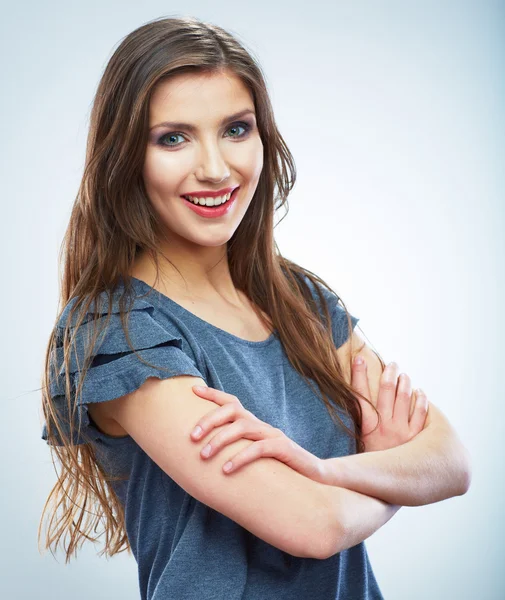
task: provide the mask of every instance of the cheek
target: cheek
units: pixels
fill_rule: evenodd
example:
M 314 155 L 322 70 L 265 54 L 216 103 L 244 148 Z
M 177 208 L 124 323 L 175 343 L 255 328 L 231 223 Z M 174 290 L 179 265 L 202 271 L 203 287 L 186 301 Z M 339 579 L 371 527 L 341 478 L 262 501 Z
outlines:
M 146 188 L 152 190 L 158 189 L 164 185 L 164 180 L 163 173 L 166 172 L 163 167 L 163 161 L 159 157 L 157 153 L 152 152 L 146 156 L 143 171 L 143 176 Z
M 259 137 L 255 141 L 255 143 L 244 144 L 242 148 L 235 152 L 234 156 L 233 165 L 242 173 L 244 177 L 253 181 L 257 180 L 261 173 L 263 166 L 263 146 Z
M 263 168 L 264 155 L 263 146 L 260 141 L 257 148 L 255 156 L 255 164 L 254 175 L 258 180 Z
M 189 168 L 186 161 L 181 160 L 181 157 L 176 157 L 174 153 L 153 150 L 147 153 L 144 163 L 143 174 L 146 189 L 157 190 L 164 190 L 169 191 L 178 187 L 179 181 L 183 180 Z

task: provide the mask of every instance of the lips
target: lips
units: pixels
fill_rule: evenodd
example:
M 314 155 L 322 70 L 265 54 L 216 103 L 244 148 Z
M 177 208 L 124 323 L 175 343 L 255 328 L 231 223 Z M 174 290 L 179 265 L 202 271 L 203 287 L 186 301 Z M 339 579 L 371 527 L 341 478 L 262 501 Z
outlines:
M 181 197 L 189 208 L 199 215 L 203 217 L 219 217 L 224 215 L 228 213 L 231 209 L 233 205 L 238 194 L 238 187 L 233 190 L 232 195 L 228 201 L 224 203 L 214 207 L 196 204 L 182 196 Z
M 213 198 L 225 195 L 232 192 L 240 186 L 233 186 L 217 191 L 201 191 L 191 192 L 181 196 L 185 198 L 189 196 L 200 198 L 205 198 L 209 197 Z

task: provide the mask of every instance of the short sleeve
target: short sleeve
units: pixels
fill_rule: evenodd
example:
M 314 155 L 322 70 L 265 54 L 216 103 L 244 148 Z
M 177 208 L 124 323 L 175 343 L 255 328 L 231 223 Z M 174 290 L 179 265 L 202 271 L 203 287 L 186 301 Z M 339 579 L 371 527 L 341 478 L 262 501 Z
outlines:
M 336 300 L 334 304 L 333 309 L 331 312 L 332 318 L 332 330 L 335 347 L 338 348 L 344 344 L 349 339 L 349 334 L 346 311 L 341 306 L 337 304 L 338 300 Z M 349 314 L 351 321 L 351 327 L 353 331 L 360 318 L 349 313 Z
M 327 302 L 332 322 L 332 333 L 335 347 L 338 348 L 344 344 L 349 338 L 349 332 L 347 320 L 347 315 L 345 309 L 339 304 L 340 300 L 339 296 L 332 292 L 322 285 L 317 282 L 317 287 Z M 305 275 L 304 280 L 308 285 L 315 300 L 318 305 L 320 311 L 322 312 L 322 307 L 317 294 L 314 289 L 314 285 Z M 360 318 L 349 313 L 352 329 L 354 329 Z
M 72 400 L 77 403 L 73 425 L 74 430 L 73 443 L 80 444 L 103 437 L 115 439 L 99 431 L 89 417 L 87 404 L 108 401 L 132 392 L 141 386 L 148 377 L 164 379 L 180 375 L 191 375 L 205 379 L 192 357 L 184 351 L 183 340 L 175 329 L 170 332 L 155 316 L 155 307 L 146 299 L 136 298 L 130 308 L 128 331 L 131 343 L 137 354 L 132 351 L 123 330 L 118 304 L 114 300 L 106 330 L 101 331 L 107 314 L 107 306 L 97 321 L 104 319 L 103 323 L 98 323 L 100 334 L 92 352 L 92 360 L 84 378 L 80 395 L 75 401 L 75 393 L 82 377 L 79 367 L 83 365 L 87 341 L 90 335 L 91 320 L 82 322 L 76 334 L 76 347 L 72 344 L 69 364 L 72 395 Z M 56 354 L 51 356 L 56 360 L 58 376 L 49 381 L 49 391 L 58 416 L 59 423 L 68 436 L 69 430 L 68 401 L 65 396 L 65 373 L 61 338 L 57 343 Z M 73 301 L 70 301 L 62 314 L 57 326 L 57 338 L 61 335 Z M 48 441 L 47 425 L 44 421 L 41 439 Z M 58 435 L 56 445 L 63 445 Z M 77 433 L 79 422 L 81 433 Z M 144 364 L 138 356 L 149 364 Z

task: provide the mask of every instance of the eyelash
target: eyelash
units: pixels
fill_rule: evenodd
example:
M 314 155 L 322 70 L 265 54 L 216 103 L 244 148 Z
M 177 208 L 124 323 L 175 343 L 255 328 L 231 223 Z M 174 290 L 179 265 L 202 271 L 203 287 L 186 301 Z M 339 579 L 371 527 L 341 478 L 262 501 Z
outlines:
M 167 137 L 174 136 L 183 136 L 183 134 L 179 132 L 168 132 L 170 133 L 163 134 L 158 140 L 157 144 L 165 148 L 174 148 L 183 144 L 168 144 L 162 143 L 162 140 Z M 239 126 L 244 128 L 244 133 L 236 136 L 231 136 L 238 138 L 245 138 L 252 129 L 252 125 L 246 122 L 235 122 L 237 123 L 232 123 L 228 129 Z

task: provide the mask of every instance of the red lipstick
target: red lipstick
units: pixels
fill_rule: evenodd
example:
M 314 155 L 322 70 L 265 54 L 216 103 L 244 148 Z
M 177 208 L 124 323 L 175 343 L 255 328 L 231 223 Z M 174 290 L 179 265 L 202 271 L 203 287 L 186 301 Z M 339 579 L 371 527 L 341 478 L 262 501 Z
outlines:
M 234 191 L 238 186 L 233 186 L 217 191 L 196 191 L 185 194 L 182 196 L 192 196 L 200 198 L 203 197 L 210 197 L 214 198 L 219 196 L 223 196 Z
M 234 190 L 229 200 L 215 207 L 196 204 L 186 198 L 182 197 L 185 204 L 194 212 L 203 217 L 214 218 L 220 217 L 226 215 L 231 209 L 234 204 L 236 197 L 237 197 L 239 188 L 227 188 L 231 191 Z M 203 197 L 208 197 L 206 191 Z M 221 195 L 221 192 L 213 195 Z

